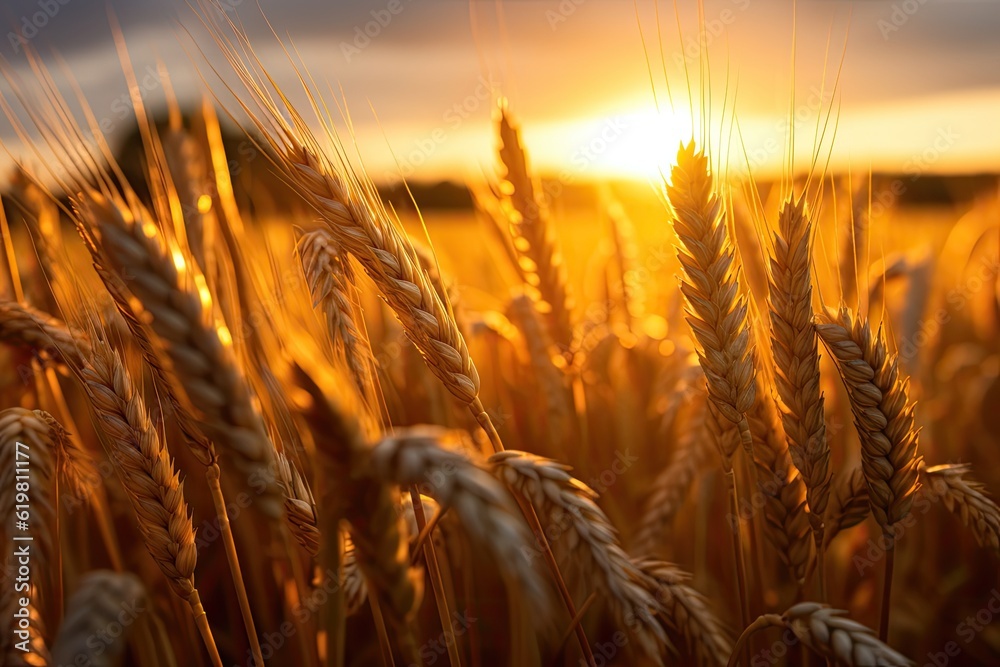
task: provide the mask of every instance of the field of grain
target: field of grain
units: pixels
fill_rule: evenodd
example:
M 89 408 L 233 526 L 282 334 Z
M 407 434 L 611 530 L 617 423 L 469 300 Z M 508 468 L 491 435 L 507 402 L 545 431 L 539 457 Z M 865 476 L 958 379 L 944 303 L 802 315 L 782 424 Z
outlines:
M 116 152 L 91 128 L 85 101 L 56 86 L 49 59 L 32 52 L 30 84 L 6 67 L 2 111 L 26 144 L 47 151 L 43 164 L 18 156 L 0 211 L 5 252 L 0 283 L 0 513 L 3 517 L 0 664 L 40 667 L 360 666 L 779 665 L 1000 665 L 1000 508 L 993 500 L 1000 478 L 1000 180 L 981 176 L 972 190 L 943 178 L 952 195 L 882 204 L 888 191 L 928 192 L 931 178 L 828 171 L 821 165 L 775 177 L 729 175 L 703 131 L 675 148 L 659 181 L 576 183 L 564 193 L 534 167 L 516 105 L 499 93 L 490 98 L 494 150 L 486 177 L 468 183 L 472 205 L 421 210 L 390 204 L 345 147 L 319 87 L 302 70 L 308 103 L 293 102 L 238 23 L 206 0 L 193 9 L 221 54 L 210 66 L 231 76 L 240 140 L 267 160 L 240 162 L 215 99 L 185 114 L 167 90 L 168 119 L 156 118 L 130 78 L 138 130 L 130 153 Z M 116 33 L 127 77 L 129 34 Z

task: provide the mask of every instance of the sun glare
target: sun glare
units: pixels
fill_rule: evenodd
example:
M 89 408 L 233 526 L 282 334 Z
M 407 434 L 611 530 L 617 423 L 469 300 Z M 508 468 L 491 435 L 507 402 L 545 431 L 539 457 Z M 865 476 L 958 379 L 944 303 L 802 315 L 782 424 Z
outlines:
M 575 179 L 625 178 L 645 181 L 659 179 L 661 174 L 669 170 L 678 144 L 691 138 L 692 124 L 685 116 L 667 111 L 659 112 L 651 108 L 593 117 L 570 124 L 564 124 L 547 132 L 551 150 L 546 152 L 561 162 L 549 166 L 560 171 L 563 177 Z

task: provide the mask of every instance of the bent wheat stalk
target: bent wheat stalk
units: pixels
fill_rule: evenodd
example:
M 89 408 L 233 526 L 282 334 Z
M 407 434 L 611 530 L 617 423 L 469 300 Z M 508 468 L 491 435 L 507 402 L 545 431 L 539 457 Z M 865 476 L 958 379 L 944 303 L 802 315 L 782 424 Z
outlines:
M 532 542 L 530 535 L 514 513 L 516 509 L 503 489 L 489 474 L 474 465 L 471 460 L 454 448 L 461 439 L 460 434 L 435 427 L 414 427 L 407 429 L 399 429 L 375 445 L 370 454 L 371 466 L 379 477 L 404 487 L 415 486 L 458 517 L 465 531 L 475 543 L 492 554 L 511 590 L 523 594 L 531 608 L 543 619 L 547 614 L 545 590 L 529 560 L 522 556 Z
M 769 627 L 776 627 L 789 630 L 807 647 L 828 660 L 843 667 L 868 667 L 877 665 L 887 667 L 911 667 L 912 662 L 877 638 L 871 629 L 846 617 L 846 612 L 813 602 L 804 602 L 791 607 L 783 615 L 765 614 L 745 629 L 738 640 L 728 664 L 732 667 L 737 666 L 737 656 L 752 634 Z
M 856 467 L 847 474 L 838 478 L 833 486 L 832 502 L 828 506 L 824 532 L 824 549 L 829 546 L 830 542 L 841 532 L 859 524 L 865 520 L 870 513 L 870 504 L 867 484 L 861 467 Z
M 664 618 L 672 631 L 683 638 L 700 665 L 724 665 L 732 651 L 732 639 L 725 627 L 710 608 L 707 599 L 700 593 L 689 586 L 690 576 L 671 563 L 648 559 L 633 561 L 640 572 L 645 586 L 661 607 L 660 615 Z
M 908 381 L 900 377 L 895 356 L 889 355 L 881 328 L 873 337 L 869 323 L 862 318 L 853 319 L 849 310 L 842 307 L 836 317 L 826 313 L 815 328 L 834 358 L 849 396 L 862 448 L 862 467 L 867 483 L 872 512 L 890 544 L 887 550 L 879 637 L 883 640 L 887 637 L 889 618 L 892 575 L 895 551 L 892 542 L 897 524 L 908 515 L 918 486 L 918 470 L 921 460 L 917 453 L 918 433 L 914 425 L 914 407 L 908 398 Z
M 61 363 L 79 366 L 82 359 L 88 358 L 90 354 L 90 343 L 80 332 L 71 331 L 64 322 L 44 312 L 14 301 L 0 300 L 0 340 L 28 348 L 37 354 L 50 357 Z
M 524 452 L 510 450 L 490 456 L 489 461 L 498 477 L 519 496 L 526 498 L 550 527 L 548 534 L 555 534 L 551 526 L 562 528 L 552 548 L 564 569 L 577 573 L 576 580 L 589 595 L 592 586 L 605 594 L 619 624 L 632 630 L 643 651 L 652 659 L 658 662 L 667 640 L 662 628 L 654 619 L 660 605 L 643 585 L 640 571 L 629 559 L 618 543 L 615 530 L 596 503 L 597 494 L 570 474 L 568 466 Z
M 969 528 L 981 546 L 989 549 L 996 553 L 1000 553 L 1000 507 L 986 495 L 984 485 L 968 477 L 972 466 L 966 464 L 956 465 L 943 465 L 928 467 L 920 464 L 920 476 L 925 492 L 941 499 L 949 510 L 961 519 L 962 523 Z
M 327 328 L 336 352 L 344 357 L 360 396 L 374 409 L 376 405 L 374 393 L 375 382 L 372 372 L 373 354 L 366 335 L 359 329 L 356 309 L 357 291 L 349 257 L 339 252 L 330 230 L 318 229 L 303 235 L 298 244 L 299 254 L 308 285 L 314 301 L 314 307 L 321 307 L 326 318 Z

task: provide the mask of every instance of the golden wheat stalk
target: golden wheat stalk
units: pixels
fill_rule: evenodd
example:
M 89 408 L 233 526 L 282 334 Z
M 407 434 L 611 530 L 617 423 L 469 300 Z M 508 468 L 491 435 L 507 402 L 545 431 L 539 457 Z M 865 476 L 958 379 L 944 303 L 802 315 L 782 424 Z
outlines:
M 669 562 L 647 559 L 641 559 L 634 562 L 648 591 L 652 594 L 662 609 L 660 615 L 666 620 L 668 627 L 674 634 L 683 638 L 699 665 L 725 665 L 732 650 L 732 640 L 727 629 L 711 609 L 706 598 L 689 585 L 691 576 Z
M 697 150 L 693 141 L 679 150 L 667 194 L 673 213 L 673 227 L 683 247 L 678 254 L 685 276 L 680 288 L 687 301 L 687 319 L 699 344 L 699 360 L 707 378 L 710 397 L 725 417 L 740 427 L 742 445 L 749 451 L 752 445 L 745 416 L 755 403 L 754 366 L 751 330 L 748 324 L 746 298 L 740 294 L 734 250 L 729 238 L 723 214 L 722 201 L 716 192 L 707 156 Z
M 155 224 L 139 206 L 131 207 L 121 201 L 111 200 L 96 192 L 83 193 L 79 205 L 82 217 L 93 238 L 96 262 L 119 277 L 131 277 L 124 285 L 136 298 L 132 302 L 151 318 L 151 326 L 172 364 L 172 371 L 198 418 L 198 425 L 209 441 L 221 444 L 244 485 L 254 486 L 255 507 L 273 519 L 281 517 L 282 501 L 272 472 L 274 451 L 231 346 L 231 336 L 225 326 L 215 322 L 211 298 L 200 273 L 177 248 L 171 249 Z M 263 488 L 263 493 L 256 494 L 257 486 Z
M 817 548 L 822 548 L 823 520 L 830 496 L 830 449 L 826 439 L 824 415 L 824 401 L 820 388 L 818 341 L 813 323 L 811 267 L 812 222 L 802 200 L 788 199 L 779 213 L 778 231 L 774 236 L 773 253 L 770 259 L 769 292 L 772 349 L 775 365 L 775 386 L 782 405 L 781 418 L 793 462 L 805 483 L 810 522 Z
M 871 629 L 846 617 L 846 612 L 813 602 L 802 602 L 792 607 L 781 615 L 765 614 L 744 630 L 737 643 L 729 662 L 729 667 L 736 667 L 738 653 L 752 634 L 768 627 L 776 627 L 791 631 L 799 641 L 822 657 L 842 667 L 868 667 L 877 665 L 887 667 L 911 667 L 912 662 L 877 638 Z
M 968 464 L 956 465 L 943 465 L 927 467 L 921 461 L 920 470 L 920 477 L 925 492 L 941 500 L 951 512 L 961 519 L 962 523 L 969 528 L 980 544 L 996 553 L 1000 551 L 1000 509 L 994 501 L 986 495 L 984 485 L 969 478 L 971 468 Z
M 70 330 L 64 322 L 44 312 L 23 304 L 12 301 L 0 300 L 0 340 L 25 347 L 40 355 L 68 365 L 77 365 L 90 354 L 89 341 L 79 332 Z
M 338 355 L 344 358 L 360 396 L 374 409 L 376 405 L 374 376 L 371 369 L 374 359 L 367 337 L 358 325 L 359 319 L 357 309 L 358 297 L 349 257 L 339 252 L 332 233 L 326 229 L 319 229 L 304 234 L 298 242 L 299 255 L 315 306 L 321 307 L 326 319 L 328 332 Z
M 696 151 L 694 141 L 680 148 L 666 193 L 673 213 L 673 228 L 682 246 L 677 255 L 686 277 L 681 281 L 681 291 L 686 300 L 687 320 L 699 345 L 698 356 L 707 381 L 713 408 L 738 428 L 740 442 L 746 452 L 751 453 L 754 447 L 746 415 L 756 404 L 754 358 L 746 297 L 741 294 L 737 276 L 736 255 L 727 230 L 721 199 L 715 190 L 714 178 L 706 154 Z M 743 556 L 741 530 L 733 534 L 733 552 L 741 605 L 741 621 L 745 625 L 750 622 L 748 587 Z M 724 456 L 723 462 L 726 475 L 731 514 L 739 516 L 738 494 L 731 456 Z
M 908 398 L 908 381 L 900 377 L 895 356 L 889 355 L 881 328 L 874 337 L 869 324 L 864 318 L 853 319 L 849 309 L 841 308 L 836 318 L 827 313 L 815 328 L 835 360 L 848 393 L 861 443 L 862 467 L 867 483 L 872 513 L 891 543 L 886 553 L 883 597 L 879 637 L 884 641 L 888 633 L 891 587 L 895 550 L 892 546 L 896 526 L 908 515 L 918 486 L 918 470 L 921 460 L 917 452 L 918 432 L 914 425 L 913 405 Z
M 157 429 L 150 419 L 144 401 L 135 388 L 128 372 L 117 353 L 102 341 L 95 345 L 92 359 L 77 371 L 97 419 L 97 426 L 104 437 L 106 449 L 132 504 L 146 548 L 163 573 L 175 594 L 187 602 L 214 664 L 222 665 L 194 580 L 197 553 L 190 511 L 184 496 L 183 486 Z
M 604 513 L 596 504 L 597 494 L 569 473 L 569 467 L 555 461 L 523 452 L 508 450 L 491 456 L 489 461 L 498 477 L 519 496 L 528 500 L 549 528 L 549 534 L 554 535 L 551 546 L 565 572 L 577 575 L 573 579 L 588 594 L 595 591 L 605 594 L 619 624 L 632 630 L 643 651 L 651 658 L 658 661 L 667 642 L 662 628 L 655 620 L 658 604 L 641 582 L 640 572 L 619 545 L 615 530 Z
M 914 425 L 913 406 L 908 399 L 908 382 L 900 377 L 895 357 L 888 353 L 883 333 L 879 330 L 874 336 L 867 321 L 862 318 L 855 319 L 845 307 L 834 317 L 826 314 L 816 326 L 817 331 L 837 363 L 841 377 L 847 389 L 862 445 L 862 466 L 868 487 L 872 511 L 879 525 L 891 536 L 894 526 L 908 515 L 918 485 L 918 470 L 920 459 L 917 452 L 917 431 Z
M 80 579 L 76 590 L 67 602 L 67 610 L 52 648 L 52 665 L 84 664 L 94 667 L 113 667 L 126 647 L 129 635 L 134 630 L 140 614 L 147 613 L 148 597 L 142 582 L 133 574 L 99 570 L 89 572 Z M 108 628 L 121 628 L 114 634 L 109 633 Z
M 509 112 L 503 104 L 498 114 L 499 156 L 505 171 L 500 189 L 504 196 L 503 204 L 522 274 L 544 309 L 551 338 L 568 361 L 574 354 L 573 302 L 566 276 L 566 270 L 555 237 L 544 200 L 531 173 L 526 152 L 521 142 L 520 131 L 510 118 Z

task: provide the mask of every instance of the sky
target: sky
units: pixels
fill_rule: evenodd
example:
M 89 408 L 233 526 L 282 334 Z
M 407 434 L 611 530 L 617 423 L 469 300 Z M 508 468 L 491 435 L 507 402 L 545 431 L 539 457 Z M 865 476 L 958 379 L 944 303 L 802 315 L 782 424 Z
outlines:
M 494 169 L 494 137 L 490 123 L 496 93 L 504 94 L 521 126 L 535 169 L 568 179 L 613 176 L 653 177 L 668 164 L 679 142 L 708 127 L 712 144 L 728 151 L 731 167 L 780 172 L 788 154 L 788 127 L 794 128 L 796 169 L 809 166 L 819 123 L 831 115 L 821 160 L 830 152 L 833 167 L 918 172 L 962 172 L 1000 169 L 1000 2 L 989 0 L 797 0 L 704 0 L 701 21 L 695 0 L 648 0 L 374 0 L 322 2 L 303 0 L 221 0 L 229 16 L 242 22 L 259 56 L 287 89 L 297 88 L 296 77 L 282 46 L 292 47 L 328 100 L 345 99 L 359 155 L 374 180 L 466 178 Z M 7 0 L 0 8 L 0 54 L 26 82 L 32 79 L 23 54 L 29 43 L 54 68 L 62 57 L 99 118 L 107 119 L 113 136 L 127 128 L 127 87 L 112 40 L 108 6 L 120 22 L 148 106 L 162 109 L 165 89 L 155 64 L 162 60 L 180 99 L 190 103 L 211 89 L 229 111 L 237 108 L 218 78 L 233 80 L 187 0 Z M 0 121 L 0 138 L 10 153 L 22 154 L 10 125 Z M 699 43 L 708 54 L 708 69 L 699 67 Z

